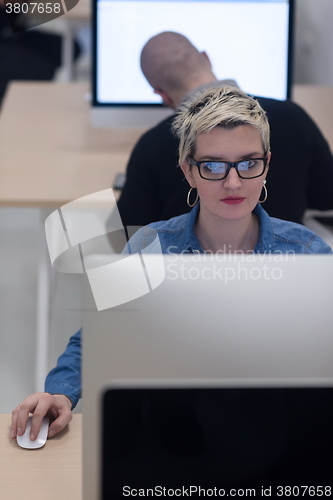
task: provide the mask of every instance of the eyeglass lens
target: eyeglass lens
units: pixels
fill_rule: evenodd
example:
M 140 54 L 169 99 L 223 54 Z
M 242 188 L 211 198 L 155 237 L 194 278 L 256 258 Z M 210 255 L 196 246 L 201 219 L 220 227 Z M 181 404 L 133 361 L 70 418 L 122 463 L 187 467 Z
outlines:
M 229 164 L 224 162 L 210 161 L 200 163 L 200 172 L 203 178 L 208 179 L 220 179 L 224 178 L 228 169 Z M 258 176 L 262 174 L 264 170 L 264 159 L 251 159 L 238 162 L 237 169 L 240 177 L 245 178 L 250 178 Z

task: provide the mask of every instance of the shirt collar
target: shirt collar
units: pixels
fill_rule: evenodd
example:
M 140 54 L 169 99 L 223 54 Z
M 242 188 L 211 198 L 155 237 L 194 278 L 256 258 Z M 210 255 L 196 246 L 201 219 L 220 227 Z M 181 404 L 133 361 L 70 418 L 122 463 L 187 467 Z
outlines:
M 193 253 L 205 253 L 201 246 L 196 236 L 195 230 L 195 226 L 199 213 L 200 207 L 200 203 L 197 203 L 194 207 L 189 214 L 186 224 L 185 228 L 184 235 L 183 247 L 186 252 Z
M 227 85 L 233 87 L 239 88 L 236 81 L 232 79 L 227 79 L 223 80 L 217 80 L 204 84 L 197 88 L 193 89 L 184 96 L 180 104 L 182 104 L 186 102 L 192 98 L 196 93 L 203 92 L 207 89 L 210 88 L 215 87 L 217 88 L 222 87 Z
M 259 220 L 259 235 L 257 243 L 254 250 L 254 253 L 270 253 L 273 249 L 273 230 L 272 223 L 269 216 L 258 202 L 252 213 L 256 214 Z M 200 201 L 190 212 L 185 227 L 183 245 L 184 251 L 191 253 L 204 253 L 204 252 L 196 236 L 195 227 L 200 208 Z
M 271 220 L 269 216 L 259 203 L 258 203 L 253 211 L 257 216 L 259 220 L 259 235 L 258 240 L 256 246 L 254 250 L 255 253 L 268 253 L 272 252 L 274 240 L 273 235 L 273 228 Z

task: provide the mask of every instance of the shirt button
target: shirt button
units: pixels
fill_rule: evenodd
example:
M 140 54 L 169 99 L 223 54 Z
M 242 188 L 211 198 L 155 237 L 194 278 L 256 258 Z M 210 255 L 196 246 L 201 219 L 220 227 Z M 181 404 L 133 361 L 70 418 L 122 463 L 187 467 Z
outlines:
M 198 250 L 193 250 L 193 253 L 196 254 L 200 254 L 200 251 Z

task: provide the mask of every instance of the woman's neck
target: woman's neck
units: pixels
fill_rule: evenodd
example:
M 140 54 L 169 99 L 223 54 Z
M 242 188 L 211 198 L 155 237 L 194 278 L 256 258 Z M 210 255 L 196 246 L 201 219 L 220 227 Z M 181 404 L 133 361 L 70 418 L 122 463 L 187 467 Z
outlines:
M 237 220 L 226 220 L 205 212 L 205 210 L 200 209 L 199 215 L 195 229 L 198 240 L 203 249 L 215 253 L 219 252 L 232 253 L 239 251 L 248 252 L 253 251 L 257 243 L 259 235 L 259 221 L 256 215 L 251 213 L 245 218 Z

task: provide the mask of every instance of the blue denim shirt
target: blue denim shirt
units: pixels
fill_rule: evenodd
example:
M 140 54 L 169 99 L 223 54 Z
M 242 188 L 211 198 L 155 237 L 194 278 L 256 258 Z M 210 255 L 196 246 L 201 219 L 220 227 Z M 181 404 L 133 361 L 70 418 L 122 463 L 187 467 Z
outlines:
M 284 253 L 292 251 L 298 254 L 305 254 L 332 253 L 331 248 L 318 236 L 313 232 L 302 225 L 270 217 L 258 203 L 254 210 L 259 220 L 259 235 L 257 243 L 254 249 L 254 253 Z M 159 241 L 162 249 L 162 253 L 204 253 L 195 233 L 195 225 L 199 212 L 199 204 L 197 204 L 189 214 L 185 214 L 171 219 L 167 221 L 162 221 L 150 224 L 140 229 L 130 240 L 127 246 L 128 253 L 134 253 L 141 250 L 152 242 L 157 231 L 159 237 Z M 154 247 L 149 250 L 153 253 Z
M 259 236 L 254 253 L 286 253 L 292 251 L 298 254 L 309 254 L 332 253 L 331 248 L 316 234 L 302 225 L 270 217 L 258 203 L 253 212 L 258 216 L 260 225 Z M 135 253 L 154 241 L 153 247 L 149 250 L 154 254 L 154 244 L 158 250 L 158 244 L 155 239 L 157 231 L 163 253 L 204 253 L 195 233 L 195 225 L 199 212 L 199 203 L 190 213 L 164 221 L 153 223 L 140 229 L 130 240 L 123 252 Z M 56 367 L 48 374 L 45 384 L 45 392 L 64 394 L 71 399 L 74 408 L 79 400 L 81 392 L 81 330 L 69 339 L 70 340 L 65 352 L 59 358 Z

